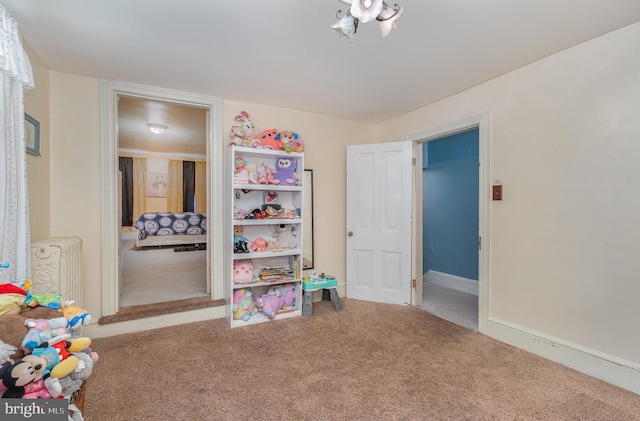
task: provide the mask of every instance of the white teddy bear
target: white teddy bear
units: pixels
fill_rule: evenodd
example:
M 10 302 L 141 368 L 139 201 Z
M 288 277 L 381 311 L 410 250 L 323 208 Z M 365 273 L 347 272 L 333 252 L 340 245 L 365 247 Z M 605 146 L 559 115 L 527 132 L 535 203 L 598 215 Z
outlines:
M 277 238 L 277 242 L 281 247 L 293 249 L 297 246 L 297 241 L 296 237 L 297 233 L 292 225 L 286 224 L 281 224 L 273 226 L 275 231 L 272 235 L 275 238 Z

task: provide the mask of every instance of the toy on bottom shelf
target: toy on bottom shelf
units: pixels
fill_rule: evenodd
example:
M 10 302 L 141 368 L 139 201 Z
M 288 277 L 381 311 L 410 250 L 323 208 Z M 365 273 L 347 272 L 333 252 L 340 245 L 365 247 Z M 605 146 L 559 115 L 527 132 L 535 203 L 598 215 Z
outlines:
M 277 160 L 276 167 L 276 172 L 274 176 L 275 180 L 274 179 L 275 184 L 287 186 L 287 185 L 292 186 L 297 184 L 300 176 L 296 173 L 297 161 L 295 158 L 290 158 L 282 157 Z
M 256 310 L 251 290 L 250 288 L 239 288 L 241 289 L 234 290 L 232 311 L 234 320 L 240 320 L 247 321 L 255 314 Z
M 277 296 L 281 298 L 283 308 L 291 306 L 294 302 L 295 298 L 295 288 L 293 284 L 287 283 L 288 284 L 283 284 L 270 287 L 268 291 L 268 294 Z
M 267 294 L 262 294 L 255 302 L 256 306 L 267 318 L 272 319 L 276 317 L 276 315 L 282 308 L 290 306 L 294 303 L 295 297 L 295 290 L 293 284 L 284 284 L 269 288 Z

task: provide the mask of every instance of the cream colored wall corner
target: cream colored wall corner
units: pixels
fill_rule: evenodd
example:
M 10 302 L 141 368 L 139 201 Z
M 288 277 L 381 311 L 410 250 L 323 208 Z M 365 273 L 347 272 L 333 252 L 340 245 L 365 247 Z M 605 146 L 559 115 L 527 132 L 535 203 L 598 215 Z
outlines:
M 504 201 L 490 203 L 490 274 L 488 282 L 490 334 L 500 331 L 502 341 L 510 331 L 562 340 L 564 349 L 573 349 L 577 360 L 587 356 L 607 359 L 612 365 L 624 363 L 629 370 L 640 374 L 640 335 L 634 335 L 640 315 L 638 274 L 640 270 L 640 226 L 637 222 L 640 208 L 640 167 L 636 164 L 640 151 L 640 120 L 636 117 L 640 109 L 640 56 L 636 53 L 640 40 L 640 22 L 562 52 L 443 100 L 381 124 L 377 129 L 378 141 L 397 138 L 439 127 L 485 112 L 490 113 L 490 181 L 500 179 L 504 187 Z M 588 373 L 588 367 L 565 362 Z M 541 343 L 533 340 L 519 343 Z
M 28 181 L 30 238 L 33 243 L 50 237 L 50 163 L 49 144 L 50 130 L 49 121 L 50 117 L 49 104 L 49 71 L 44 64 L 27 43 L 23 41 L 23 45 L 31 63 L 34 77 L 35 88 L 30 90 L 26 91 L 24 99 L 25 112 L 38 121 L 40 129 L 39 157 L 27 154 L 27 175 Z

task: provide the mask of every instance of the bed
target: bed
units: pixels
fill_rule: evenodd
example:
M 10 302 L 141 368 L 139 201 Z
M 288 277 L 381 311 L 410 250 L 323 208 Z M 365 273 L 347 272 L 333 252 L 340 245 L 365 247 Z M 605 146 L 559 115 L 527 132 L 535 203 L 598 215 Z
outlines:
M 207 242 L 207 238 L 206 223 L 207 225 L 206 213 L 186 212 L 175 213 L 165 212 L 158 212 L 154 213 L 146 213 L 140 216 L 134 225 L 138 232 L 136 243 L 136 247 L 177 245 L 188 244 L 199 244 Z

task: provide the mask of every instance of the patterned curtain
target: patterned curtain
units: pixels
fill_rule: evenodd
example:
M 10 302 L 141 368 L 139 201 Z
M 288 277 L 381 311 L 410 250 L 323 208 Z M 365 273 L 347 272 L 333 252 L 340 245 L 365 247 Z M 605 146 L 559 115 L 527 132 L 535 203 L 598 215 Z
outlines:
M 8 263 L 10 267 L 0 270 L 0 282 L 9 282 L 21 284 L 30 277 L 30 240 L 28 202 L 26 156 L 24 136 L 24 91 L 34 87 L 34 83 L 31 65 L 22 45 L 17 23 L 4 7 L 0 4 L 0 136 L 2 137 L 0 149 L 0 210 L 0 264 Z

